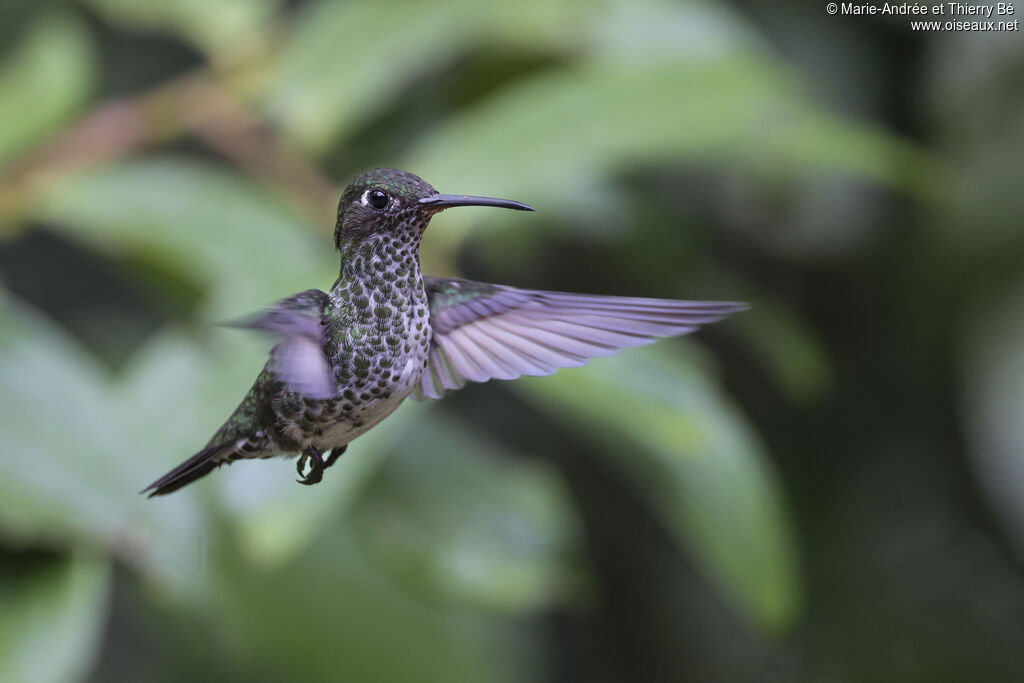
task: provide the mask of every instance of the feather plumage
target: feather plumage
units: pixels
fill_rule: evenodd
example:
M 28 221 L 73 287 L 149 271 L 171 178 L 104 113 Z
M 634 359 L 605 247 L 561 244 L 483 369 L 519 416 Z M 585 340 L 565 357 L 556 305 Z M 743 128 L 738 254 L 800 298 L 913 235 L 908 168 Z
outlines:
M 582 365 L 592 358 L 609 355 L 621 349 L 649 344 L 660 337 L 686 334 L 748 307 L 740 302 L 693 301 L 592 295 L 521 289 L 451 278 L 425 277 L 433 334 L 427 369 L 417 387 L 416 398 L 438 398 L 447 390 L 462 388 L 468 381 L 483 382 L 492 379 L 513 379 L 522 375 L 550 375 L 558 369 Z

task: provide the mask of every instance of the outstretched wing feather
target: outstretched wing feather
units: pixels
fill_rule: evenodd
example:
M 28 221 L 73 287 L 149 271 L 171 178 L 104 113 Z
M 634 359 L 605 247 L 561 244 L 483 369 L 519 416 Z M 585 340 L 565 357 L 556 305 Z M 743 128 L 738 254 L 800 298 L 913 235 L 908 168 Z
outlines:
M 518 289 L 463 280 L 426 277 L 426 286 L 431 308 L 432 341 L 427 371 L 417 388 L 417 397 L 440 397 L 444 391 L 463 387 L 467 381 L 481 382 L 493 379 L 511 379 L 523 375 L 548 375 L 558 369 L 582 365 L 591 358 L 609 355 L 621 349 L 649 344 L 661 337 L 686 334 L 747 307 L 743 303 L 729 302 L 681 301 L 645 298 L 603 296 Z

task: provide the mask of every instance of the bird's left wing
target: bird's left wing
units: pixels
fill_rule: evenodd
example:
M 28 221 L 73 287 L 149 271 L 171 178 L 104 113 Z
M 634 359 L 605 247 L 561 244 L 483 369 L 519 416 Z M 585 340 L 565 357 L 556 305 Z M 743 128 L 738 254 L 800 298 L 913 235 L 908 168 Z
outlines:
M 520 289 L 459 279 L 425 277 L 432 329 L 428 365 L 413 397 L 439 398 L 446 390 L 462 388 L 468 381 L 483 382 L 492 379 L 511 379 L 524 375 L 549 375 L 559 368 L 583 365 L 588 359 L 612 354 L 623 348 L 645 345 L 660 337 L 685 334 L 746 308 L 747 304 L 731 302 L 690 301 L 590 295 Z
M 263 312 L 245 320 L 227 323 L 232 326 L 266 330 L 279 335 L 282 340 L 271 350 L 269 365 L 272 372 L 292 391 L 308 398 L 325 399 L 334 396 L 336 392 L 328 361 L 323 350 L 323 338 L 322 317 L 330 298 L 325 292 L 313 289 L 292 296 L 269 305 Z

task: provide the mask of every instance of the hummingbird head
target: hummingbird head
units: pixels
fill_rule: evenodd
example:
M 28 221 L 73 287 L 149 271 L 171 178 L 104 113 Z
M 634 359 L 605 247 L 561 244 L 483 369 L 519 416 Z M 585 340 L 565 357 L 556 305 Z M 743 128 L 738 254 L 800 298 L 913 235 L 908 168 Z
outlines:
M 433 215 L 447 208 L 459 206 L 490 206 L 520 210 L 533 211 L 532 207 L 515 201 L 477 196 L 440 194 L 430 185 L 416 175 L 398 169 L 378 168 L 360 175 L 346 188 L 339 202 L 335 234 L 335 244 L 340 251 L 345 244 L 352 245 L 383 237 L 408 239 L 418 241 Z

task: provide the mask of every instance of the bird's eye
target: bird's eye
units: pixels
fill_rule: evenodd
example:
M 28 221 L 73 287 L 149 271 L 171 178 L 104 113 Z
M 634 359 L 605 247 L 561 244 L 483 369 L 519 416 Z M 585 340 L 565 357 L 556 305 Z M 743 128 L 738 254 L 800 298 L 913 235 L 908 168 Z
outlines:
M 384 191 L 377 189 L 369 191 L 368 196 L 368 200 L 370 205 L 374 208 L 380 210 L 384 208 L 387 204 L 389 199 L 388 195 Z

